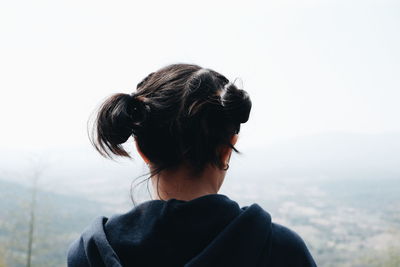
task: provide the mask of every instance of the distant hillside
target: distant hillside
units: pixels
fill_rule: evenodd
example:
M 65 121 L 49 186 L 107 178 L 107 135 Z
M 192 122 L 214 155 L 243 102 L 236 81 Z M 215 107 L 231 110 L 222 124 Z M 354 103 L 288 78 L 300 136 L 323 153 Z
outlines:
M 345 179 L 349 178 L 366 177 L 376 177 L 384 175 L 387 178 L 400 178 L 400 133 L 384 134 L 370 134 L 333 133 L 329 134 L 318 134 L 309 136 L 305 136 L 283 141 L 267 147 L 254 148 L 245 150 L 243 156 L 237 156 L 237 169 L 242 173 L 255 172 L 256 176 L 260 175 L 280 178 L 298 178 L 300 177 Z
M 95 202 L 83 198 L 71 197 L 43 191 L 39 191 L 37 195 L 36 223 L 35 225 L 33 249 L 33 266 L 66 266 L 66 253 L 68 246 L 95 217 L 101 215 L 107 215 L 102 206 Z M 25 266 L 26 262 L 26 255 L 28 232 L 28 226 L 31 196 L 31 192 L 29 188 L 24 186 L 0 180 L 0 243 L 5 254 L 7 262 L 7 266 Z
M 239 148 L 244 154 L 233 156 L 221 193 L 227 194 L 243 206 L 256 202 L 270 212 L 274 221 L 291 227 L 303 237 L 321 266 L 377 266 L 367 256 L 377 259 L 392 259 L 389 252 L 399 250 L 400 222 L 400 134 L 361 134 L 334 133 L 300 137 L 280 142 L 270 146 L 253 148 Z M 34 266 L 65 266 L 65 261 L 67 246 L 95 217 L 125 210 L 132 206 L 129 196 L 132 181 L 146 172 L 136 154 L 133 161 L 113 161 L 102 159 L 93 149 L 89 147 L 59 148 L 34 154 L 17 151 L 0 151 L 0 185 L 0 245 L 0 267 L 2 250 L 6 250 L 10 266 L 25 266 L 27 226 L 29 206 L 29 188 L 23 185 L 27 183 L 35 166 L 28 157 L 40 158 L 46 167 L 39 184 L 43 189 L 38 196 L 38 226 L 35 233 L 36 239 L 34 246 Z M 143 195 L 148 197 L 148 193 L 144 187 Z M 141 195 L 134 190 L 134 196 Z M 18 185 L 9 181 L 18 181 Z
M 372 134 L 344 133 L 324 133 L 283 140 L 272 145 L 249 148 L 241 147 L 239 140 L 238 148 L 244 153 L 240 155 L 233 155 L 226 181 L 238 183 L 243 182 L 242 177 L 246 177 L 246 183 L 256 183 L 260 180 L 278 181 L 287 180 L 293 180 L 300 181 L 320 179 L 362 179 L 367 178 L 376 179 L 380 177 L 391 178 L 400 178 L 400 133 Z M 83 147 L 54 148 L 50 150 L 32 152 L 26 151 L 0 150 L 0 177 L 10 181 L 17 181 L 23 184 L 27 182 L 30 170 L 35 167 L 33 159 L 38 159 L 46 168 L 41 179 L 41 186 L 50 191 L 68 195 L 81 195 L 89 199 L 100 202 L 112 210 L 125 209 L 132 205 L 130 198 L 130 190 L 132 182 L 147 171 L 137 154 L 133 152 L 133 160 L 121 160 L 113 161 L 102 158 L 89 144 Z M 144 187 L 144 192 L 133 191 L 134 195 L 142 199 L 150 196 Z M 145 177 L 139 177 L 138 181 L 145 179 Z

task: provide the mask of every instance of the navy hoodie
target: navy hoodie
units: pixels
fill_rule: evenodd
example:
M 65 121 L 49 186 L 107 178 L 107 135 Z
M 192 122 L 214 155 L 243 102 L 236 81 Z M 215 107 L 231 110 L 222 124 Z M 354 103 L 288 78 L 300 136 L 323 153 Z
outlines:
M 285 227 L 271 222 L 271 216 L 257 204 L 240 208 L 236 202 L 221 194 L 210 194 L 188 201 L 172 199 L 167 201 L 159 200 L 153 200 L 142 203 L 127 213 L 120 215 L 115 215 L 109 218 L 103 217 L 96 219 L 70 247 L 68 253 L 68 267 L 92 267 L 147 266 L 183 266 L 187 267 L 204 266 L 294 266 L 316 266 L 304 242 L 296 233 Z

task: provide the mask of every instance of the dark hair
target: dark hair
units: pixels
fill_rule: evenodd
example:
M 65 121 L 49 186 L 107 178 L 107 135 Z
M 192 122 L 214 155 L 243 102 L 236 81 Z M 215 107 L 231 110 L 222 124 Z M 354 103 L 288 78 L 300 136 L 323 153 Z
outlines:
M 108 98 L 101 106 L 95 122 L 92 134 L 92 142 L 96 149 L 105 157 L 121 156 L 130 157 L 128 153 L 122 146 L 130 136 L 134 136 L 141 151 L 151 162 L 155 168 L 153 175 L 165 169 L 176 167 L 182 163 L 186 163 L 193 167 L 194 172 L 201 172 L 207 164 L 211 163 L 218 167 L 222 167 L 224 163 L 220 162 L 219 147 L 225 145 L 230 146 L 235 152 L 239 152 L 230 142 L 230 138 L 240 130 L 240 125 L 248 120 L 251 108 L 251 101 L 246 91 L 239 89 L 224 76 L 213 70 L 190 64 L 172 64 L 150 74 L 137 85 L 137 90 L 131 94 L 116 94 Z

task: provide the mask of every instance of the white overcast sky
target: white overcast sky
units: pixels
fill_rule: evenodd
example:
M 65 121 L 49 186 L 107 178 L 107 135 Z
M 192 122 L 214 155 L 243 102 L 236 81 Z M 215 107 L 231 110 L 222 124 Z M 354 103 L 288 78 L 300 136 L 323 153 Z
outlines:
M 59 146 L 88 144 L 86 133 L 86 122 L 93 109 L 108 95 L 118 92 L 132 92 L 139 81 L 150 72 L 170 63 L 181 62 L 195 63 L 219 71 L 231 79 L 241 78 L 254 103 L 250 121 L 242 127 L 242 145 L 255 146 L 272 143 L 277 139 L 327 132 L 376 133 L 399 132 L 400 68 L 400 1 L 349 1 L 277 1 L 111 1 L 59 0 L 3 1 L 0 5 L 0 107 L 1 129 L 0 148 L 25 148 L 34 149 Z

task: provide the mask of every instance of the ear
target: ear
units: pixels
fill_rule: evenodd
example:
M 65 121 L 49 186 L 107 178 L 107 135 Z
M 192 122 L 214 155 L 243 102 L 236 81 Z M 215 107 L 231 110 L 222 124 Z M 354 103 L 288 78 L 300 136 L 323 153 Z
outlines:
M 231 137 L 231 141 L 230 139 L 232 145 L 234 146 L 237 142 L 239 135 L 237 134 L 235 134 Z
M 222 163 L 227 164 L 229 162 L 232 151 L 232 148 L 228 146 L 224 146 L 224 147 L 221 151 L 221 159 Z M 238 134 L 235 134 L 231 137 L 230 142 L 233 146 L 237 143 L 238 138 Z
M 136 148 L 139 154 L 146 164 L 149 164 L 150 162 L 150 161 L 143 153 L 139 147 L 138 143 L 137 142 L 135 138 L 134 141 L 135 142 Z

